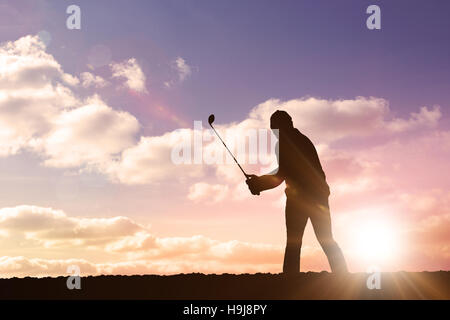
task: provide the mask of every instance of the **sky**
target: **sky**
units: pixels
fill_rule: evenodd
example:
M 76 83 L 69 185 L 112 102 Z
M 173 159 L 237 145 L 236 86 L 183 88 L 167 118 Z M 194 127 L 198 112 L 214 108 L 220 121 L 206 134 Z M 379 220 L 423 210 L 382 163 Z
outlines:
M 0 273 L 2 277 L 64 275 L 69 265 L 79 265 L 82 274 L 127 274 L 197 272 L 214 273 L 281 272 L 285 237 L 283 186 L 252 197 L 237 166 L 231 162 L 174 163 L 173 158 L 175 148 L 193 146 L 195 134 L 201 133 L 203 152 L 224 160 L 223 146 L 206 130 L 208 114 L 215 113 L 217 129 L 231 145 L 253 130 L 268 129 L 270 114 L 277 109 L 289 111 L 296 127 L 315 143 L 331 189 L 330 204 L 334 237 L 342 249 L 351 272 L 364 272 L 374 266 L 382 271 L 448 270 L 450 266 L 450 177 L 448 167 L 450 152 L 450 21 L 447 16 L 450 5 L 441 1 L 237 1 L 102 1 L 0 0 L 0 221 Z M 303 242 L 301 271 L 329 270 L 328 263 L 308 222 Z M 277 167 L 272 153 L 266 157 L 268 164 L 249 164 L 250 148 L 241 160 L 245 170 L 259 175 Z M 373 3 L 381 8 L 381 30 L 368 30 L 366 8 Z M 81 10 L 81 29 L 68 29 L 66 8 L 75 3 Z M 194 121 L 203 121 L 203 130 L 194 131 Z

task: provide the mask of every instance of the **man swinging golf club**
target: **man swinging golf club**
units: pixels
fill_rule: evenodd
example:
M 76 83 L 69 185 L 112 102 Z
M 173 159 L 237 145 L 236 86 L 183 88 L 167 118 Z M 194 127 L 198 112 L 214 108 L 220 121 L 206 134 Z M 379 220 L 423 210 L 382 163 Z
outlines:
M 342 252 L 332 235 L 330 213 L 328 199 L 330 192 L 317 152 L 312 142 L 297 129 L 293 125 L 292 119 L 287 112 L 278 110 L 270 117 L 270 127 L 278 137 L 277 149 L 278 169 L 275 174 L 270 174 L 261 176 L 249 175 L 246 181 L 252 194 L 258 194 L 263 191 L 277 187 L 285 180 L 286 186 L 285 192 L 287 197 L 285 213 L 287 233 L 287 242 L 285 252 L 283 268 L 283 273 L 294 274 L 300 272 L 300 256 L 303 234 L 308 218 L 311 219 L 315 234 L 328 259 L 332 272 L 347 272 L 346 263 Z

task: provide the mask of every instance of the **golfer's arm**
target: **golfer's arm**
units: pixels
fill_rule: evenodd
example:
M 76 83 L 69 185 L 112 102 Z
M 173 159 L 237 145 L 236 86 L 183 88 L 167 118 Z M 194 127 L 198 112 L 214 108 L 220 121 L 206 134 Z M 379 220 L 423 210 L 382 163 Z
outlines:
M 272 189 L 278 186 L 284 181 L 284 177 L 281 175 L 279 170 L 277 169 L 274 174 L 270 174 L 264 175 L 259 177 L 259 180 L 261 191 Z
M 278 165 L 278 168 L 277 168 L 266 175 L 260 176 L 258 180 L 260 188 L 260 192 L 261 191 L 272 189 L 280 185 L 284 180 L 284 176 L 281 169 L 279 155 L 279 145 L 277 142 L 276 148 L 275 146 Z

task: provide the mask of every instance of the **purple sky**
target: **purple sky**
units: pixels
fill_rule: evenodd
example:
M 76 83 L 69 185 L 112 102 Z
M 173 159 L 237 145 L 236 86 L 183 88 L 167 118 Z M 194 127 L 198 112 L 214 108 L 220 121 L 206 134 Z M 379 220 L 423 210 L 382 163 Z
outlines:
M 287 99 L 308 95 L 326 98 L 352 98 L 359 95 L 381 97 L 390 101 L 392 108 L 401 114 L 408 113 L 419 106 L 439 104 L 445 111 L 450 97 L 450 20 L 448 14 L 450 3 L 440 1 L 301 1 L 166 1 L 75 1 L 82 8 L 82 31 L 74 31 L 65 29 L 65 8 L 74 1 L 20 1 L 7 5 L 15 7 L 23 17 L 23 28 L 14 28 L 15 38 L 41 30 L 49 31 L 53 38 L 48 50 L 60 61 L 68 72 L 75 73 L 84 70 L 89 49 L 99 43 L 110 48 L 113 60 L 119 61 L 132 56 L 143 62 L 144 72 L 151 74 L 150 85 L 165 76 L 161 66 L 175 56 L 182 56 L 196 69 L 191 80 L 175 91 L 160 90 L 156 85 L 150 88 L 153 97 L 168 104 L 187 120 L 202 119 L 212 111 L 224 122 L 241 120 L 251 107 L 271 97 Z M 154 135 L 176 128 L 178 124 L 157 121 L 134 105 L 120 106 L 135 114 L 144 122 L 152 123 Z M 382 31 L 370 31 L 365 27 L 366 9 L 369 4 L 379 4 L 382 11 Z M 11 40 L 12 33 L 3 27 L 0 31 L 0 40 Z

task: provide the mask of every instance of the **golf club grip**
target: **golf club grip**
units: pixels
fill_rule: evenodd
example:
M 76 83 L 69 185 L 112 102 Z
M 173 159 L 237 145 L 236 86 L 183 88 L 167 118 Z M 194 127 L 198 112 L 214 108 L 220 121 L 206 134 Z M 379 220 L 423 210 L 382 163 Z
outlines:
M 250 179 L 250 175 L 245 174 L 245 175 L 248 181 Z M 258 193 L 251 193 L 254 195 L 258 195 L 259 197 L 260 193 L 261 192 L 256 192 Z

